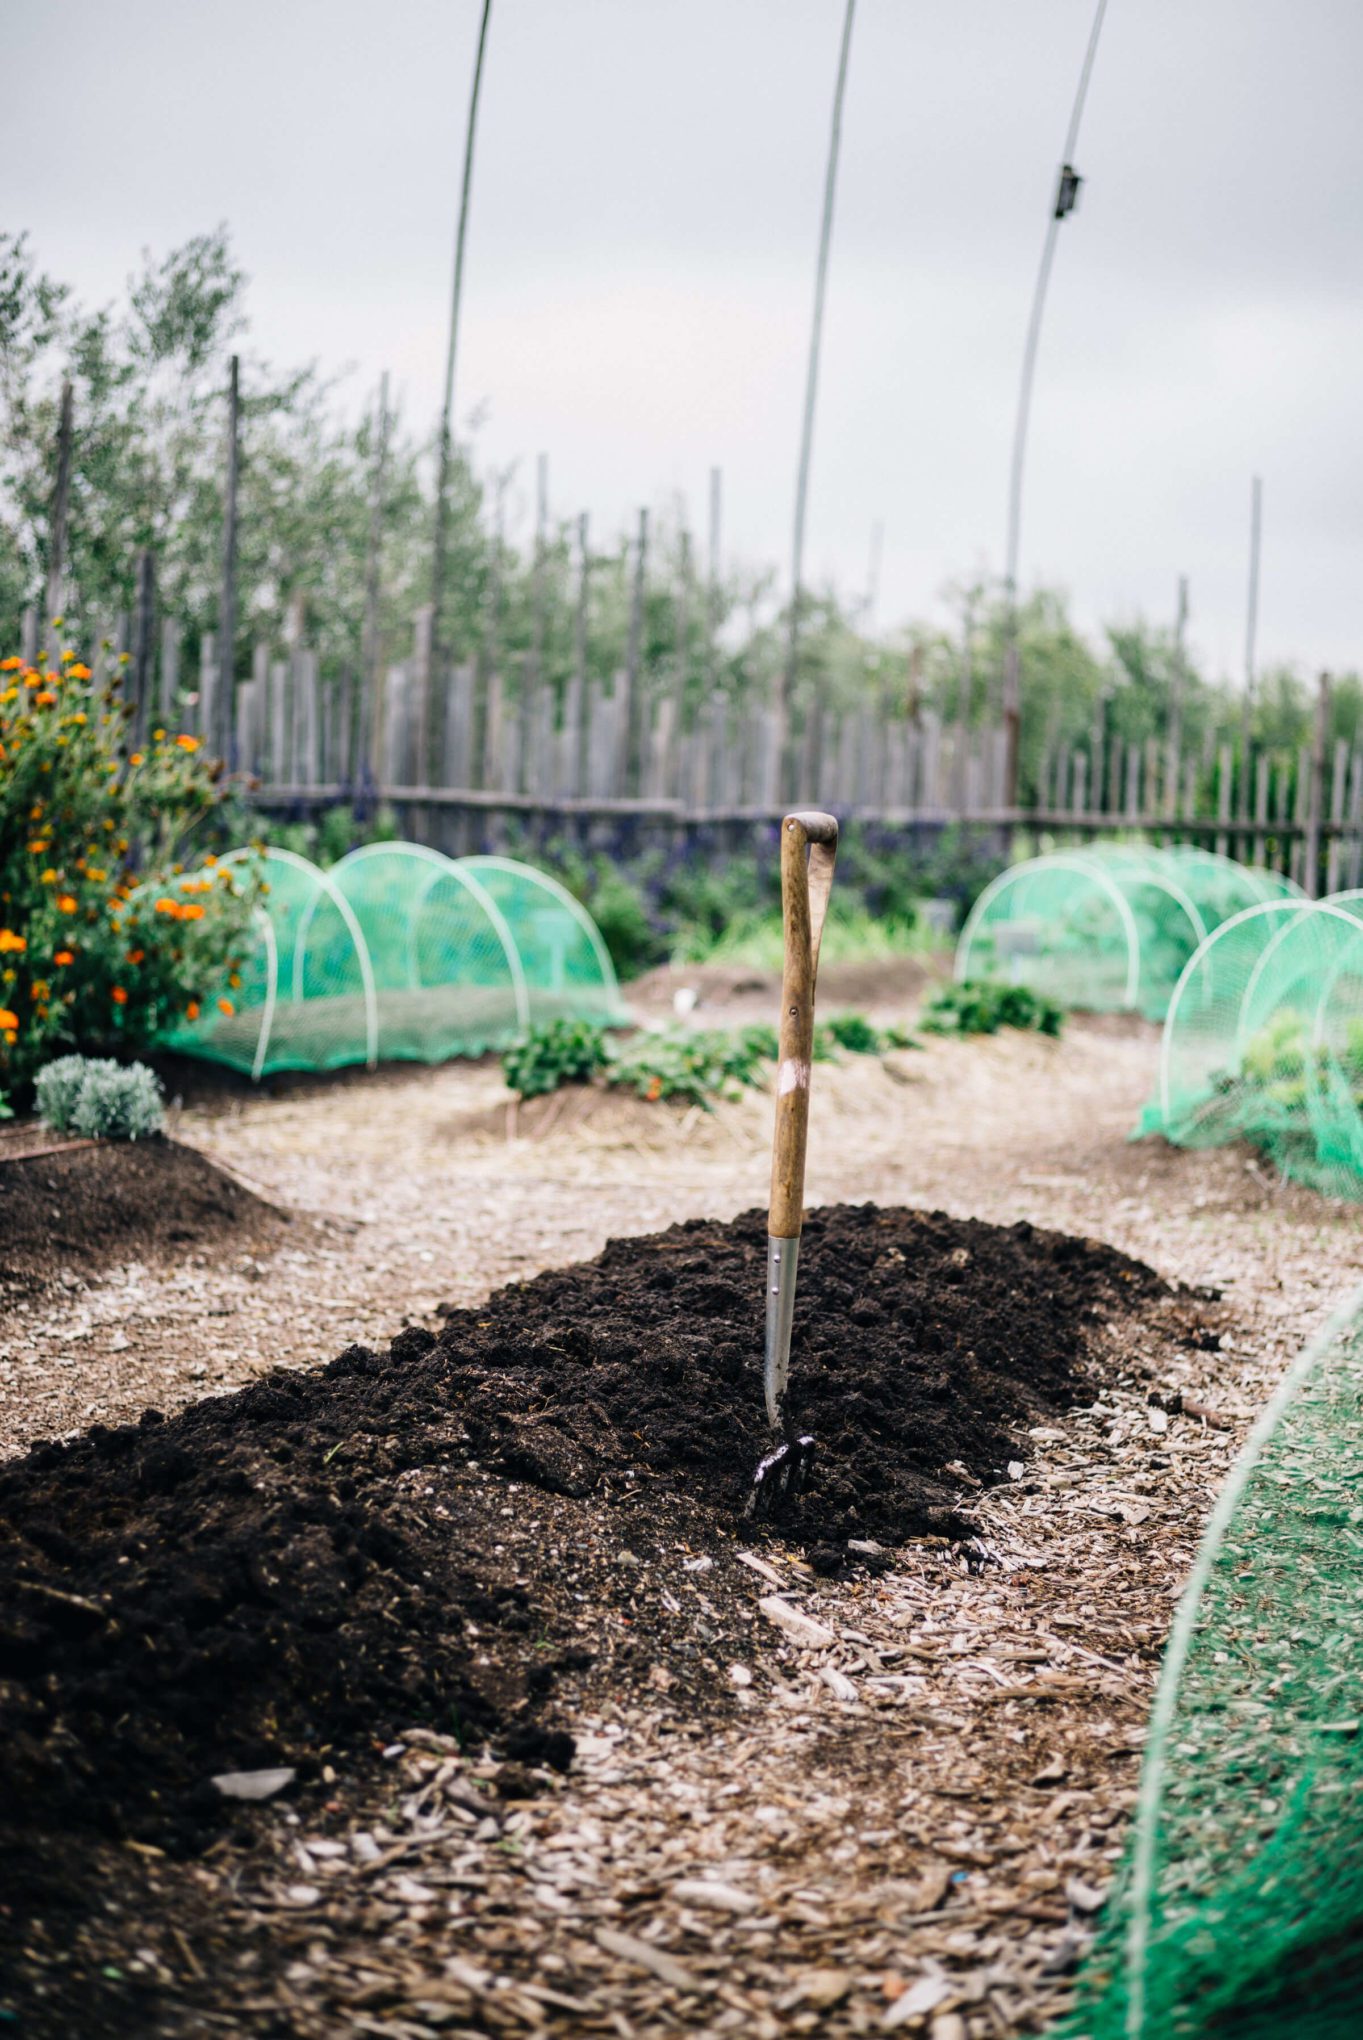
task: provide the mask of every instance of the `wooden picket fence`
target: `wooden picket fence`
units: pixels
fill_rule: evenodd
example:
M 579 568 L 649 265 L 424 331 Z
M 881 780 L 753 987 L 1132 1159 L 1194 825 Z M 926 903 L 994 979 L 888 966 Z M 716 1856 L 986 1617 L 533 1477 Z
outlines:
M 1322 681 L 1313 742 L 1296 752 L 1258 752 L 1242 774 L 1229 746 L 1189 759 L 1156 739 L 1137 746 L 1096 732 L 1088 744 L 1056 748 L 1042 763 L 1040 801 L 1026 808 L 1007 803 L 1008 736 L 1003 724 L 969 727 L 887 696 L 849 712 L 809 708 L 783 729 L 775 709 L 713 690 L 697 705 L 674 672 L 646 675 L 622 667 L 609 687 L 578 672 L 560 689 L 537 680 L 529 658 L 511 675 L 470 661 L 438 669 L 425 610 L 416 619 L 412 654 L 367 679 L 323 679 L 317 653 L 297 639 L 281 658 L 260 644 L 225 716 L 214 639 L 205 635 L 192 670 L 182 658 L 179 631 L 168 619 L 155 637 L 114 618 L 92 663 L 97 676 L 123 671 L 140 733 L 156 720 L 213 737 L 228 729 L 229 766 L 266 810 L 296 812 L 355 798 L 392 804 L 410 833 L 427 841 L 488 830 L 490 816 L 631 817 L 663 826 L 771 820 L 792 802 L 817 802 L 847 816 L 930 831 L 954 825 L 1071 843 L 1118 833 L 1195 842 L 1288 873 L 1313 894 L 1363 884 L 1363 734 L 1327 745 L 1328 685 Z M 25 651 L 36 651 L 36 621 L 25 623 Z

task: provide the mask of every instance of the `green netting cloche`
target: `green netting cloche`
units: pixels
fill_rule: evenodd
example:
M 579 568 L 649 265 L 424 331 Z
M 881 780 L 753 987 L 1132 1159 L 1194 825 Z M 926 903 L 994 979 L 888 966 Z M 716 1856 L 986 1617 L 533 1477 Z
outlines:
M 1213 927 L 1243 907 L 1296 891 L 1290 881 L 1199 850 L 1093 846 L 1041 856 L 1009 868 L 984 890 L 968 918 L 958 944 L 955 973 L 960 981 L 989 977 L 1024 984 L 1070 1008 L 1093 1011 L 1131 1010 L 1161 1020 L 1182 968 Z
M 504 1048 L 536 1020 L 559 1015 L 624 1025 L 628 1019 L 608 953 L 589 914 L 554 881 L 530 867 L 500 857 L 454 860 L 417 844 L 397 843 L 361 847 L 325 871 L 289 851 L 237 852 L 223 862 L 250 861 L 263 881 L 251 952 L 241 961 L 229 1001 L 206 996 L 198 1020 L 178 1024 L 161 1045 L 230 1065 L 256 1078 L 279 1069 L 323 1069 L 397 1059 L 432 1062 Z

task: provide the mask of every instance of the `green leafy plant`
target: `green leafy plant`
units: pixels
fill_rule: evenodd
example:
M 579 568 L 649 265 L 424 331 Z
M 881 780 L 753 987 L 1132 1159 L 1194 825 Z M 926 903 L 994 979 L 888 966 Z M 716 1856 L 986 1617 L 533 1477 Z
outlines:
M 57 1059 L 38 1073 L 34 1087 L 40 1116 L 53 1131 L 89 1138 L 137 1140 L 160 1132 L 164 1121 L 163 1093 L 158 1079 L 150 1069 L 138 1062 L 124 1067 L 111 1060 L 73 1055 Z
M 606 1073 L 609 1084 L 632 1089 L 640 1096 L 651 1101 L 670 1098 L 682 1099 L 708 1109 L 711 1098 L 734 1098 L 765 1081 L 768 1063 L 768 1039 L 765 1031 L 744 1029 L 738 1032 L 706 1031 L 640 1034 L 613 1056 Z
M 532 1029 L 503 1053 L 503 1070 L 508 1086 L 523 1098 L 546 1095 L 565 1083 L 586 1081 L 605 1066 L 608 1059 L 606 1034 L 594 1023 L 560 1018 Z
M 126 1056 L 147 1047 L 176 1019 L 196 1017 L 205 986 L 219 986 L 239 953 L 253 901 L 252 884 L 210 857 L 197 875 L 182 874 L 183 845 L 218 805 L 218 768 L 205 762 L 197 738 L 155 730 L 144 751 L 125 752 L 126 712 L 112 684 L 92 694 L 89 669 L 67 650 L 55 666 L 25 667 L 17 657 L 0 662 L 0 1083 L 22 1087 L 61 1048 Z
M 1034 1031 L 1057 1038 L 1063 1026 L 1063 1010 L 1053 1001 L 1027 987 L 988 979 L 947 985 L 938 990 L 929 1001 L 919 1021 L 924 1032 L 939 1034 L 995 1034 L 1002 1026 Z
M 865 1015 L 853 1012 L 830 1016 L 825 1024 L 829 1034 L 838 1047 L 852 1054 L 873 1055 L 880 1053 L 884 1044 L 882 1035 Z

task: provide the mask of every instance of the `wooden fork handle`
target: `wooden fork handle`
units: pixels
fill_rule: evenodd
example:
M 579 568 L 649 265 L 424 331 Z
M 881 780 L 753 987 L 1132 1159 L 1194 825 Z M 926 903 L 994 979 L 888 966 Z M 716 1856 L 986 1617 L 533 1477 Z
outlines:
M 784 957 L 769 1222 L 771 1238 L 798 1239 L 801 1230 L 814 1026 L 815 989 L 820 941 L 833 879 L 839 836 L 837 819 L 820 811 L 795 811 L 784 818 L 781 834 L 781 857 Z

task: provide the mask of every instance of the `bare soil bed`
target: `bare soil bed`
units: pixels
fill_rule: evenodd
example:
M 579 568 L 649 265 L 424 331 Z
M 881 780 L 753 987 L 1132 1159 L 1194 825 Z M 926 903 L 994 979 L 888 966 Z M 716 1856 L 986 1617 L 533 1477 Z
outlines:
M 736 1475 L 759 1428 L 760 1290 L 751 1265 L 766 1170 L 770 1101 L 758 1094 L 708 1115 L 587 1094 L 517 1123 L 493 1068 L 410 1071 L 198 1098 L 175 1129 L 295 1219 L 273 1246 L 237 1251 L 228 1237 L 57 1279 L 0 1309 L 0 1411 L 9 1448 L 133 1424 L 131 1446 L 54 1456 L 34 1487 L 79 1522 L 90 1563 L 35 1544 L 22 1570 L 91 1602 L 45 1630 L 74 1735 L 62 1774 L 25 1771 L 26 1886 L 0 1926 L 12 2006 L 35 2035 L 422 2035 L 878 2034 L 986 2040 L 1047 2029 L 1119 1855 L 1158 1652 L 1206 1511 L 1246 1425 L 1286 1361 L 1363 1271 L 1359 1215 L 1280 1185 L 1247 1153 L 1186 1154 L 1125 1138 L 1153 1079 L 1155 1036 L 1136 1025 L 1075 1025 L 1059 1044 L 1013 1036 L 819 1068 L 808 1193 L 816 1204 L 878 1202 L 903 1270 L 853 1263 L 839 1217 L 821 1319 L 838 1312 L 857 1364 L 881 1339 L 925 1360 L 934 1326 L 974 1409 L 924 1398 L 887 1471 L 910 1537 L 849 1511 L 871 1507 L 830 1405 L 814 1416 L 835 1513 L 755 1541 L 723 1483 L 707 1487 L 679 1446 L 718 1416 Z M 171 1526 L 184 1563 L 240 1586 L 226 1555 L 241 1531 L 241 1628 L 275 1639 L 255 1676 L 307 1705 L 238 1710 L 228 1668 L 177 1725 L 167 1665 L 119 1659 L 104 1597 L 145 1613 Z M 118 1679 L 135 1664 L 163 1733 L 140 1778 L 166 1797 L 138 1833 L 118 1795 L 126 1721 L 82 1731 L 71 1696 L 107 1653 Z M 553 1351 L 564 1314 L 628 1322 L 694 1417 L 672 1442 L 608 1337 L 584 1359 Z M 251 1493 L 118 1492 L 117 1482 L 196 1422 Z M 297 1757 L 292 1787 L 262 1806 L 225 1805 L 205 1782 L 226 1749 L 234 1762 Z M 1014 1394 L 989 1323 L 1016 1313 L 1046 1365 Z M 296 1585 L 321 1556 L 336 1626 L 308 1631 Z M 427 1665 L 466 1693 L 469 1722 L 420 1708 Z M 393 1535 L 341 1572 L 347 1518 Z M 822 1366 L 814 1317 L 802 1312 L 795 1365 Z M 379 1674 L 348 1684 L 346 1622 Z M 19 1680 L 40 1760 L 42 1680 Z M 932 1322 L 899 1324 L 916 1288 L 935 1295 Z M 210 1602 L 202 1641 L 219 1647 L 234 1618 Z M 742 1343 L 749 1384 L 726 1379 L 725 1343 Z M 745 1300 L 703 1313 L 706 1281 Z M 223 1418 L 239 1385 L 258 1418 Z

